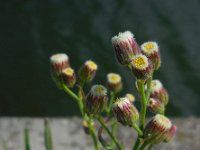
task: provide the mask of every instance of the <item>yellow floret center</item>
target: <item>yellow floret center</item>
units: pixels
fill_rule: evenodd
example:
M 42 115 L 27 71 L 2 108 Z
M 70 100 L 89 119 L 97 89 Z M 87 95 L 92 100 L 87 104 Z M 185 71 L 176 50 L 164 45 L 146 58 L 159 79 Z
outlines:
M 143 68 L 146 64 L 146 62 L 143 57 L 137 57 L 132 60 L 136 68 Z
M 113 83 L 117 83 L 121 81 L 121 79 L 120 75 L 113 73 L 109 73 L 108 76 L 108 82 Z
M 144 47 L 146 50 L 150 50 L 150 49 L 154 48 L 154 44 L 151 42 L 149 42 L 145 44 Z
M 100 86 L 99 86 L 94 89 L 95 93 L 98 93 L 99 94 L 104 92 L 104 88 Z
M 97 69 L 97 65 L 92 61 L 90 60 L 86 62 L 86 64 L 90 69 L 95 70 Z
M 74 74 L 74 70 L 71 68 L 67 68 L 63 70 L 64 73 L 70 76 L 72 76 Z
M 132 103 L 135 99 L 134 95 L 128 93 L 127 95 L 126 93 L 126 96 Z

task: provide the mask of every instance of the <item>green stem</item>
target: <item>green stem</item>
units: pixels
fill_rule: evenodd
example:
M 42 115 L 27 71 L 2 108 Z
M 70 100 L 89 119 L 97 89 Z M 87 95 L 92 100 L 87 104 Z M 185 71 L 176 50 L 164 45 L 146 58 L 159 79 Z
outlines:
M 148 146 L 148 150 L 151 150 L 153 146 L 153 144 L 151 144 Z
M 80 98 L 73 92 L 65 85 L 63 83 L 63 89 L 73 98 L 78 102 L 79 100 L 80 102 Z
M 146 97 L 147 103 L 149 101 L 150 93 L 151 84 L 153 76 L 152 74 L 147 81 L 147 86 Z
M 72 91 L 65 85 L 63 83 L 63 88 L 65 92 L 67 92 L 70 96 L 76 100 L 78 104 L 82 115 L 84 116 L 84 107 L 82 101 L 82 99 L 80 98 Z
M 95 148 L 95 150 L 100 150 L 97 138 L 95 132 L 95 131 L 92 125 L 92 118 L 94 117 L 90 116 L 88 120 L 89 128 L 90 134 L 92 138 Z
M 149 143 L 148 142 L 144 142 L 142 146 L 141 146 L 139 150 L 144 150 L 145 148 Z
M 109 114 L 110 114 L 111 108 L 112 107 L 115 96 L 116 95 L 115 92 L 110 92 L 110 100 L 106 109 L 106 113 Z
M 89 129 L 91 137 L 92 137 L 95 148 L 95 150 L 100 150 L 97 138 L 95 132 L 95 131 L 92 125 L 92 118 L 93 118 L 92 116 L 88 117 L 86 113 L 85 114 L 84 106 L 82 98 L 83 98 L 81 92 L 82 89 L 81 88 L 82 88 L 84 83 L 82 82 L 81 81 L 78 93 L 80 95 L 78 96 L 66 86 L 63 83 L 63 88 L 65 91 L 66 92 L 73 98 L 75 99 L 79 106 L 79 108 L 84 119 L 85 121 L 86 119 L 89 125 Z
M 145 94 L 144 85 L 144 81 L 142 80 L 140 80 L 136 83 L 138 83 L 138 90 L 141 100 L 141 106 L 140 115 L 139 122 L 139 126 L 142 131 L 144 130 L 144 126 L 146 113 L 147 102 Z
M 144 80 L 138 80 L 137 82 L 138 90 L 141 101 L 140 115 L 139 122 L 139 127 L 142 132 L 144 130 L 144 126 L 145 120 L 147 103 L 145 94 L 144 85 Z M 140 145 L 140 139 L 139 141 L 140 135 L 138 132 L 138 137 L 136 142 L 133 148 L 133 150 L 137 150 Z
M 110 131 L 107 126 L 106 126 L 104 122 L 100 116 L 98 116 L 97 119 L 101 125 L 106 131 L 110 137 L 116 145 L 118 149 L 118 150 L 122 150 L 122 146 L 120 145 L 118 141 Z
M 111 131 L 113 136 L 115 136 L 116 133 L 117 124 L 116 121 L 112 121 L 111 128 L 112 129 Z M 115 143 L 112 141 L 112 144 L 111 144 L 113 148 Z M 114 148 L 113 149 L 114 149 Z
M 142 136 L 143 134 L 143 133 L 140 129 L 136 124 L 133 124 L 133 128 L 137 131 L 139 136 Z
M 132 150 L 137 150 L 140 145 L 140 141 L 139 137 L 138 137 L 134 146 Z

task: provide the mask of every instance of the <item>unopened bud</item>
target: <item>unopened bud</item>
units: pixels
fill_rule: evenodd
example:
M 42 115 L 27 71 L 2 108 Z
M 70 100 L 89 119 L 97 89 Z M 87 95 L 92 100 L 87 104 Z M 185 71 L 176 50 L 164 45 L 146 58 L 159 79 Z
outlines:
M 128 93 L 124 96 L 130 100 L 130 102 L 134 102 L 135 100 L 135 96 L 132 94 Z
M 145 55 L 139 54 L 140 55 L 135 55 L 132 59 L 131 66 L 132 64 L 132 70 L 137 79 L 148 79 L 152 73 L 153 69 L 152 70 L 152 66 L 149 62 L 148 59 Z
M 89 60 L 85 62 L 81 67 L 78 73 L 79 77 L 82 81 L 88 82 L 92 80 L 96 74 L 96 72 L 98 68 L 97 64 L 94 62 L 90 60 Z
M 95 114 L 93 115 L 100 113 L 104 110 L 106 104 L 107 96 L 107 90 L 104 86 L 100 85 L 93 85 L 91 89 L 86 98 L 86 109 L 89 114 Z
M 107 82 L 108 88 L 112 91 L 116 93 L 120 92 L 122 89 L 122 85 L 121 76 L 119 74 L 113 73 L 109 73 L 107 76 Z
M 65 85 L 69 87 L 73 87 L 76 82 L 76 76 L 73 69 L 69 67 L 67 68 L 65 68 L 60 75 L 60 77 L 62 81 Z
M 84 131 L 86 134 L 90 134 L 90 131 L 88 122 L 85 120 L 83 122 L 83 127 Z M 94 122 L 92 120 L 91 125 L 92 126 L 94 127 Z
M 152 112 L 158 114 L 156 113 L 160 114 L 164 114 L 165 108 L 164 104 L 159 101 L 159 100 L 152 98 L 149 99 L 148 107 Z
M 60 54 L 55 54 L 50 57 L 50 63 L 52 71 L 53 74 L 57 76 L 62 72 L 62 70 L 70 66 L 69 63 L 69 59 L 67 55 L 62 53 L 58 53 Z
M 152 80 L 150 91 L 150 97 L 157 99 L 166 106 L 168 104 L 169 98 L 167 91 L 163 86 L 161 82 L 158 80 Z
M 175 125 L 171 125 L 173 126 L 167 131 L 166 136 L 164 142 L 170 142 L 176 133 L 177 127 Z
M 112 44 L 115 51 L 115 54 L 117 59 L 119 63 L 123 65 L 127 65 L 131 62 L 131 58 L 136 54 L 140 53 L 140 48 L 134 38 L 134 36 L 130 31 L 126 31 L 122 33 L 117 34 L 119 35 L 118 36 L 114 36 L 112 39 Z
M 166 135 L 168 131 L 172 126 L 172 124 L 170 120 L 166 117 L 162 115 L 158 114 L 156 116 L 155 115 L 151 121 L 150 119 L 150 121 L 146 126 L 144 130 L 144 135 L 143 133 L 144 140 L 148 141 L 153 144 L 156 144 L 161 142 L 165 140 L 166 136 Z
M 116 101 L 113 105 L 112 110 L 115 116 L 120 123 L 126 126 L 131 126 L 138 120 L 139 116 L 138 110 L 136 108 L 130 101 L 128 98 L 124 97 L 125 98 L 120 98 L 116 100 Z
M 143 54 L 146 55 L 153 65 L 154 69 L 157 70 L 159 69 L 157 68 L 159 68 L 161 64 L 161 60 L 160 55 L 159 48 L 157 43 L 152 41 L 148 41 L 150 42 L 146 42 L 141 45 L 141 49 Z

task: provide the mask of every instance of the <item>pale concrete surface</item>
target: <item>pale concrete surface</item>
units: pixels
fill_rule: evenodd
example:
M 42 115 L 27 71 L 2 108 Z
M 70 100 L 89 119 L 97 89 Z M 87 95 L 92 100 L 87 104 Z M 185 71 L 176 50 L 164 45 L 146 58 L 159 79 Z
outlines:
M 45 150 L 44 146 L 43 131 L 43 119 L 39 118 L 0 118 L 0 150 L 3 150 L 3 140 L 7 144 L 8 150 L 24 150 L 23 141 L 23 130 L 25 126 L 30 130 L 31 150 Z M 52 131 L 53 137 L 54 150 L 93 150 L 91 139 L 83 132 L 81 124 L 81 119 L 75 117 L 73 118 L 65 118 L 67 119 L 62 118 L 58 119 L 54 118 L 50 119 L 50 123 Z M 200 118 L 175 118 L 171 121 L 177 125 L 178 129 L 177 133 L 173 141 L 170 143 L 165 144 L 165 143 L 154 146 L 153 150 L 200 150 Z M 134 141 L 136 133 L 128 127 L 119 126 L 118 133 L 121 141 L 126 144 L 126 150 L 130 150 L 131 145 Z

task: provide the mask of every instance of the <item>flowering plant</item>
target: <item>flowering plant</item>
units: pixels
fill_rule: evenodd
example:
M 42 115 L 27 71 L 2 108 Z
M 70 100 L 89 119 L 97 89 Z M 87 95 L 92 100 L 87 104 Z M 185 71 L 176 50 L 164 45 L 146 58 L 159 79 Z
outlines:
M 133 146 L 133 150 L 142 150 L 146 148 L 150 149 L 155 144 L 163 142 L 170 142 L 176 131 L 176 126 L 172 124 L 170 120 L 165 115 L 165 108 L 168 103 L 168 94 L 162 83 L 158 80 L 153 80 L 153 73 L 161 67 L 161 60 L 159 48 L 157 43 L 153 41 L 146 42 L 139 46 L 136 41 L 133 34 L 129 31 L 125 31 L 112 38 L 112 44 L 117 59 L 120 64 L 130 69 L 135 77 L 136 81 L 135 85 L 140 99 L 140 107 L 139 112 L 134 103 L 135 99 L 134 95 L 128 93 L 123 97 L 117 97 L 123 87 L 121 76 L 115 73 L 109 73 L 107 76 L 107 80 L 106 87 L 98 84 L 92 86 L 89 92 L 86 93 L 84 89 L 84 85 L 93 80 L 96 74 L 98 67 L 96 63 L 91 60 L 87 60 L 80 68 L 77 75 L 76 75 L 69 62 L 69 57 L 65 54 L 56 54 L 51 56 L 50 61 L 52 77 L 58 87 L 68 93 L 78 104 L 83 120 L 83 125 L 85 133 L 91 136 L 94 144 L 95 150 L 100 150 L 100 145 L 108 150 L 114 149 L 123 150 L 125 147 L 120 143 L 115 134 L 118 123 L 120 123 L 125 126 L 128 126 L 136 130 L 137 134 L 137 139 Z M 146 112 L 147 108 L 156 115 L 145 125 Z M 110 138 L 110 141 L 105 140 L 102 135 L 102 130 L 105 130 Z M 98 130 L 96 125 L 98 122 L 100 126 Z

